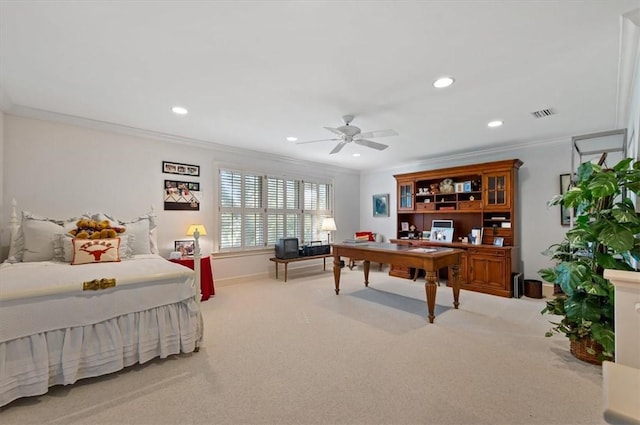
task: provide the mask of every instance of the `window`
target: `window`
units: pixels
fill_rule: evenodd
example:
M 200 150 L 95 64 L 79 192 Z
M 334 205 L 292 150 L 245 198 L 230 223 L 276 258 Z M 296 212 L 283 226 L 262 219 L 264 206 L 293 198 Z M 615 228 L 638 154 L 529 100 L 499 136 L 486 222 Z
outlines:
M 221 251 L 258 249 L 273 246 L 280 237 L 297 237 L 302 244 L 321 239 L 320 225 L 324 216 L 331 216 L 332 185 L 327 183 L 304 181 L 300 179 L 262 175 L 257 173 L 220 169 L 219 176 L 219 230 L 219 247 Z

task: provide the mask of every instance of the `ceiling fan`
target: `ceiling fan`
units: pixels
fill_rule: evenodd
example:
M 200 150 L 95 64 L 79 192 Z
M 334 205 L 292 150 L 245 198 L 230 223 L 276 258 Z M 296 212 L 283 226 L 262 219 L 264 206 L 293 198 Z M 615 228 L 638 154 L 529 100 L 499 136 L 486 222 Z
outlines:
M 324 128 L 339 136 L 338 138 L 316 140 L 300 142 L 296 144 L 303 144 L 327 141 L 337 141 L 338 143 L 330 153 L 331 154 L 337 154 L 344 146 L 352 141 L 357 144 L 379 150 L 384 150 L 389 146 L 367 139 L 372 138 L 394 136 L 399 135 L 396 131 L 391 129 L 374 131 L 362 133 L 360 128 L 349 124 L 354 120 L 354 115 L 346 115 L 342 117 L 345 124 L 337 128 L 325 127 Z

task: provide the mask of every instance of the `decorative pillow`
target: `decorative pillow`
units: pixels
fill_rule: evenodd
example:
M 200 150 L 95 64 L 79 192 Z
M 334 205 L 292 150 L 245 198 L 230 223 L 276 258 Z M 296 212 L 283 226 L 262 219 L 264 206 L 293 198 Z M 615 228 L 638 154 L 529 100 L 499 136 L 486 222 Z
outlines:
M 104 213 L 93 214 L 92 218 L 97 221 L 109 220 L 126 228 L 125 234 L 134 235 L 135 241 L 131 245 L 133 255 L 144 254 L 158 254 L 155 217 L 154 213 L 148 213 L 132 220 L 126 221 L 116 219 L 109 215 Z
M 113 262 L 117 262 L 121 261 L 119 256 L 120 238 L 106 239 L 84 239 L 72 238 L 73 250 L 73 258 L 70 265 L 75 265 L 92 263 Z
M 23 212 L 22 216 L 22 220 L 16 240 L 14 256 L 17 261 L 30 262 L 45 261 L 49 261 L 53 259 L 54 252 L 53 245 L 54 235 L 58 233 L 63 233 L 74 227 L 77 217 L 61 220 L 50 218 L 40 217 L 28 212 Z
M 70 263 L 73 260 L 74 250 L 72 241 L 73 237 L 67 234 L 56 234 L 54 237 L 54 256 L 52 260 Z M 132 246 L 135 240 L 135 235 L 127 235 L 126 233 L 119 236 L 120 240 L 119 255 L 121 260 L 124 260 L 132 258 Z
M 357 240 L 370 241 L 375 241 L 375 238 L 373 232 L 367 231 L 363 231 L 359 232 L 355 232 L 355 239 Z

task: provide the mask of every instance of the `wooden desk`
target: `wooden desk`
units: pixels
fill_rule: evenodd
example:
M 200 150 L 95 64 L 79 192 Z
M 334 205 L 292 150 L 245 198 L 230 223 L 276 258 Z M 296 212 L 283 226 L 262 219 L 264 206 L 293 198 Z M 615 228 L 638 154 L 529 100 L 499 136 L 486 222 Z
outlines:
M 201 284 L 201 301 L 208 300 L 213 295 L 215 295 L 214 283 L 210 256 L 202 256 L 200 261 L 201 267 L 200 266 Z M 180 264 L 193 270 L 195 265 L 194 257 L 185 257 L 187 258 L 175 259 L 169 259 L 169 261 Z
M 436 273 L 440 268 L 449 267 L 451 271 L 450 283 L 452 287 L 454 299 L 454 307 L 458 309 L 460 288 L 459 279 L 459 266 L 463 250 L 451 248 L 416 248 L 410 246 L 386 243 L 377 243 L 371 242 L 367 243 L 350 244 L 346 243 L 332 245 L 334 260 L 333 270 L 334 274 L 335 292 L 339 294 L 341 256 L 362 259 L 364 260 L 364 269 L 365 287 L 369 284 L 368 278 L 371 261 L 407 267 L 422 268 L 426 273 L 425 289 L 429 320 L 432 324 L 435 317 L 434 312 L 437 287 L 436 282 Z
M 286 259 L 279 258 L 275 257 L 270 258 L 269 260 L 275 262 L 276 272 L 276 279 L 278 279 L 278 264 L 284 264 L 285 275 L 284 276 L 284 282 L 288 281 L 287 280 L 288 268 L 288 264 L 291 262 L 295 262 L 309 260 L 318 259 L 323 258 L 323 270 L 326 270 L 326 257 L 331 257 L 334 255 L 329 253 L 330 254 L 325 254 L 310 256 L 305 256 Z

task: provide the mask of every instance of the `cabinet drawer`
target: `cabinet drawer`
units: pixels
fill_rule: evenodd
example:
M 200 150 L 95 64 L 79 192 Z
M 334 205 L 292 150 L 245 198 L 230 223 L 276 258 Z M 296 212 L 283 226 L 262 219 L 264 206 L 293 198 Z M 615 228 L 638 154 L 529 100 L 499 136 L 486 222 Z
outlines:
M 511 228 L 493 227 L 485 227 L 484 232 L 485 235 L 504 237 L 511 237 L 512 233 L 512 229 Z
M 475 201 L 460 201 L 458 204 L 458 209 L 461 210 L 480 210 L 481 208 L 481 201 L 477 200 L 473 200 Z
M 486 248 L 469 248 L 467 252 L 471 255 L 484 255 L 500 257 L 506 257 L 507 250 L 496 249 Z
M 513 232 L 511 228 L 497 228 L 485 227 L 483 234 L 483 244 L 488 245 L 493 245 L 496 237 L 503 237 L 503 246 L 513 246 Z
M 421 203 L 417 203 L 416 205 L 416 209 L 419 210 L 429 210 L 427 211 L 435 210 L 436 206 L 434 202 L 425 203 L 423 202 Z

